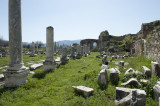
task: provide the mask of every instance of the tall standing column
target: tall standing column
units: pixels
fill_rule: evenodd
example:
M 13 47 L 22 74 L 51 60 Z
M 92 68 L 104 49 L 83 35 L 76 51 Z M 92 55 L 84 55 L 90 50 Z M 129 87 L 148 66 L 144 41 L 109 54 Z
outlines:
M 9 50 L 10 54 L 9 59 L 9 68 L 5 71 L 3 72 L 5 79 L 5 87 L 17 87 L 21 85 L 26 83 L 27 77 L 29 72 L 29 68 L 25 67 L 23 63 L 22 56 L 22 39 L 21 22 L 21 0 L 9 0 Z
M 48 71 L 52 70 L 56 68 L 56 65 L 54 59 L 54 54 L 53 56 L 54 51 L 53 47 L 54 41 L 53 43 L 54 39 L 53 41 L 54 36 L 53 38 L 54 34 L 53 31 L 54 31 L 53 27 L 49 26 L 48 28 L 47 26 L 46 37 L 46 59 L 44 63 L 44 71 Z

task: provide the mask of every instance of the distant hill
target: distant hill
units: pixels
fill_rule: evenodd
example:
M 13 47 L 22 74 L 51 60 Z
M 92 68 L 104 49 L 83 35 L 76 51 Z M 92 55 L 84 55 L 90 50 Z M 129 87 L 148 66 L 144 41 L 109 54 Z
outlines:
M 56 42 L 60 45 L 64 45 L 62 44 L 66 45 L 70 45 L 69 46 L 73 44 L 74 43 L 80 44 L 80 41 L 82 40 L 61 40 L 63 41 L 58 41 Z

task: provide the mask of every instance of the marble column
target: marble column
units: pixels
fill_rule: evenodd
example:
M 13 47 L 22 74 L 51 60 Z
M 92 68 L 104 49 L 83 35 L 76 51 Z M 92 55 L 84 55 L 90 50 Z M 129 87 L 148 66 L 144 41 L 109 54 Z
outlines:
M 44 66 L 44 70 L 45 72 L 48 71 L 52 70 L 56 68 L 56 64 L 54 60 L 54 54 L 53 56 L 54 51 L 53 47 L 54 41 L 53 37 L 54 39 L 54 31 L 53 27 L 49 26 L 48 28 L 47 26 L 46 33 L 46 59 L 44 63 L 43 62 Z
M 22 51 L 22 39 L 21 22 L 21 0 L 9 0 L 9 50 L 10 54 L 9 59 L 9 66 L 7 70 L 3 72 L 5 79 L 5 87 L 17 87 L 26 83 L 27 81 L 27 77 L 29 73 L 29 68 L 25 67 L 22 58 L 23 58 Z

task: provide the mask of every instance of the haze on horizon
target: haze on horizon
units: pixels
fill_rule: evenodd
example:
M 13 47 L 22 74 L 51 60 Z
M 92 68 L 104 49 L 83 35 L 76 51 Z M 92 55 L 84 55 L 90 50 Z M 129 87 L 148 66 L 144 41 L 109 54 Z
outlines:
M 160 0 L 103 0 L 22 0 L 22 6 L 21 4 L 22 14 L 22 41 L 25 42 L 39 41 L 46 42 L 46 27 L 50 26 L 54 26 L 54 41 L 65 40 L 73 40 L 90 38 L 97 39 L 101 31 L 108 30 L 111 35 L 119 36 L 130 33 L 137 33 L 140 29 L 142 23 L 148 23 L 156 20 L 160 20 L 160 13 L 159 15 L 160 8 L 159 3 L 160 5 Z M 0 37 L 3 37 L 3 39 L 8 40 L 9 35 L 8 34 L 8 0 L 0 0 Z

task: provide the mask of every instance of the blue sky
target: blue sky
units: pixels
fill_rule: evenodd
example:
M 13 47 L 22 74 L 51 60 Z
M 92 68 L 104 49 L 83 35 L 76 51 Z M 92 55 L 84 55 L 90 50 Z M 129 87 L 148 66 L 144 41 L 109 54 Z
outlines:
M 54 26 L 54 37 L 55 41 L 64 40 L 71 40 L 91 38 L 97 39 L 101 31 L 108 30 L 111 35 L 119 36 L 130 33 L 137 33 L 140 29 L 142 23 L 147 23 L 156 20 L 160 20 L 160 0 L 22 0 L 22 41 L 25 42 L 39 41 L 46 42 L 46 27 L 50 26 Z M 0 0 L 0 37 L 3 37 L 3 39 L 8 40 L 9 35 L 8 34 L 8 0 Z

